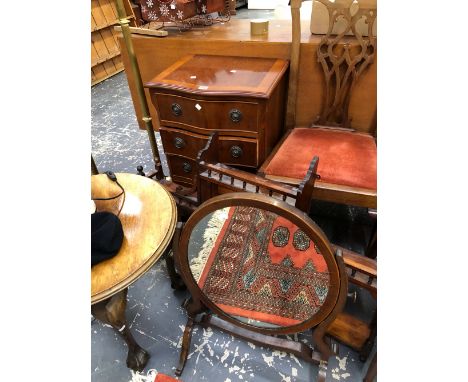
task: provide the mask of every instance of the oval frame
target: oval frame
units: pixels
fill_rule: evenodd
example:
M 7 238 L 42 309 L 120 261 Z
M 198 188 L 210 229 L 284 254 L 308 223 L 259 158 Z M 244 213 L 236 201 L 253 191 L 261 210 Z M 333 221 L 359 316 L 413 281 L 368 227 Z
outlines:
M 184 281 L 193 299 L 199 300 L 210 310 L 224 320 L 245 329 L 266 334 L 289 334 L 304 331 L 316 326 L 326 319 L 333 311 L 338 301 L 341 283 L 340 272 L 330 243 L 324 233 L 318 226 L 307 214 L 283 201 L 277 200 L 266 195 L 237 192 L 220 195 L 212 198 L 205 202 L 197 208 L 186 222 L 182 231 L 177 252 L 175 256 L 175 260 Z M 245 206 L 258 208 L 271 212 L 288 219 L 309 236 L 309 237 L 319 249 L 327 265 L 330 276 L 330 282 L 327 297 L 317 313 L 309 319 L 298 324 L 289 326 L 272 328 L 260 327 L 237 320 L 222 310 L 205 295 L 193 277 L 190 267 L 188 255 L 188 247 L 191 234 L 197 223 L 209 214 L 219 209 L 234 206 Z

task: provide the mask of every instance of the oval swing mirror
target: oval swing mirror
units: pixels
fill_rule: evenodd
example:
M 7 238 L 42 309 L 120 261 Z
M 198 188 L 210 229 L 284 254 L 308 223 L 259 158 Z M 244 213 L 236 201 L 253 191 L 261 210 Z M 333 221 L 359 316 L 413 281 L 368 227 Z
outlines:
M 270 329 L 277 332 L 285 332 L 284 328 L 312 326 L 328 315 L 336 302 L 339 283 L 338 269 L 329 242 L 315 223 L 298 209 L 263 195 L 243 193 L 235 193 L 216 197 L 203 204 L 191 217 L 184 228 L 180 249 L 182 274 L 190 272 L 190 281 L 187 285 L 194 296 L 199 296 L 204 303 L 217 314 L 225 315 L 238 323 L 259 329 Z

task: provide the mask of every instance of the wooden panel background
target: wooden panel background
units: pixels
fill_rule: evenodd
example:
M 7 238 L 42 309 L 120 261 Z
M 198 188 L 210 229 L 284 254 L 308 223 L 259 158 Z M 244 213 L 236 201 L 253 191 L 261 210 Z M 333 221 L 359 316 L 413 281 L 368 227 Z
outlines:
M 118 34 L 114 29 L 113 26 L 118 24 L 118 15 L 114 0 L 91 0 L 91 69 L 92 85 L 98 83 L 123 70 L 124 68 L 121 56 L 119 43 L 117 38 Z M 127 12 L 131 20 L 131 25 L 134 24 L 135 17 L 131 6 L 129 0 L 124 0 L 124 4 Z
M 132 34 L 132 39 L 135 52 L 137 56 L 143 82 L 147 82 L 186 54 L 199 54 L 253 57 L 263 57 L 289 59 L 291 46 L 291 20 L 270 20 L 269 33 L 264 36 L 250 36 L 250 20 L 232 19 L 230 22 L 184 32 L 168 29 L 169 36 L 162 38 Z M 301 21 L 301 40 L 298 88 L 296 108 L 296 125 L 309 126 L 321 111 L 324 95 L 325 81 L 321 66 L 316 57 L 316 49 L 322 36 L 310 35 L 309 21 Z M 362 76 L 353 91 L 350 103 L 349 114 L 352 119 L 351 126 L 359 131 L 370 132 L 374 129 L 377 93 L 376 87 L 377 59 Z M 134 80 L 130 70 L 125 70 L 128 80 L 140 128 L 145 129 L 137 96 Z M 159 128 L 157 112 L 151 102 L 149 91 L 145 90 L 150 111 L 155 128 Z M 128 57 L 125 52 L 125 43 L 119 35 L 119 41 L 123 50 L 122 56 L 125 67 L 129 67 Z

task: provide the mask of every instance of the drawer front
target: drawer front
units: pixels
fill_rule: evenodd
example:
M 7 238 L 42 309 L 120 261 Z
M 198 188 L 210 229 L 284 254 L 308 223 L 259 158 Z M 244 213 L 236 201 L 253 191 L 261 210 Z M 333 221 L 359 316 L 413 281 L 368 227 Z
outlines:
M 237 165 L 257 168 L 258 165 L 257 140 L 253 139 L 224 136 L 221 135 L 219 143 L 219 162 L 229 165 Z M 205 136 L 166 127 L 161 127 L 160 131 L 165 153 L 180 156 L 190 160 L 196 160 L 199 151 L 204 148 L 208 140 L 208 136 Z
M 257 168 L 258 164 L 257 141 L 242 138 L 220 137 L 220 149 L 219 158 L 220 162 L 229 165 L 238 165 Z
M 207 130 L 219 129 L 223 130 L 240 131 L 247 131 L 258 132 L 259 104 L 247 102 L 231 101 L 212 101 L 200 100 L 180 96 L 158 93 L 153 93 L 152 97 L 155 97 L 161 125 L 179 127 L 190 126 Z
M 192 160 L 185 158 L 168 154 L 167 153 L 167 158 L 169 166 L 171 173 L 172 180 L 177 183 L 190 187 L 194 185 L 194 179 L 197 171 L 196 162 Z
M 196 159 L 199 151 L 205 147 L 208 138 L 205 136 L 179 130 L 175 129 L 169 129 L 165 127 L 161 127 L 159 131 L 161 136 L 165 153 L 183 156 L 190 159 Z

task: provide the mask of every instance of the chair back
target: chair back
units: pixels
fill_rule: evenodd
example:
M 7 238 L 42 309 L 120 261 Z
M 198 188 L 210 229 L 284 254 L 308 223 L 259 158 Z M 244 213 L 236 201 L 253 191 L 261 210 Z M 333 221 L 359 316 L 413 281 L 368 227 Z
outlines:
M 314 122 L 315 125 L 336 127 L 350 129 L 350 120 L 348 112 L 352 91 L 363 72 L 373 63 L 376 50 L 376 37 L 373 33 L 374 24 L 376 20 L 377 10 L 374 2 L 361 0 L 356 3 L 352 0 L 338 0 L 333 2 L 329 0 L 315 0 L 325 5 L 328 12 L 329 20 L 328 30 L 319 43 L 317 50 L 317 59 L 321 64 L 324 74 L 326 90 L 324 103 L 321 113 Z M 362 24 L 362 18 L 367 26 L 367 33 L 361 33 L 358 23 Z

